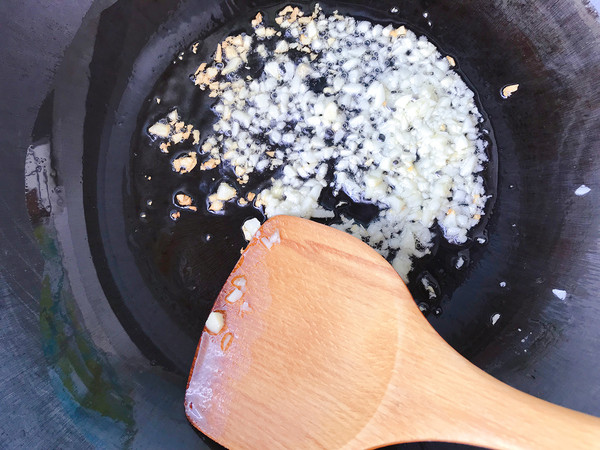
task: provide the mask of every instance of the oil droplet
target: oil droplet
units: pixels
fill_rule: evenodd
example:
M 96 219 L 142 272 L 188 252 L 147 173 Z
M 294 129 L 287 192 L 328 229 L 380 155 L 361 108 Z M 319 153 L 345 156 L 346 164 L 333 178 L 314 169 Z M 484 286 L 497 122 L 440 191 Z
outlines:
M 233 341 L 233 335 L 230 331 L 223 336 L 223 337 L 221 341 L 221 348 L 223 352 L 227 351 L 231 345 Z

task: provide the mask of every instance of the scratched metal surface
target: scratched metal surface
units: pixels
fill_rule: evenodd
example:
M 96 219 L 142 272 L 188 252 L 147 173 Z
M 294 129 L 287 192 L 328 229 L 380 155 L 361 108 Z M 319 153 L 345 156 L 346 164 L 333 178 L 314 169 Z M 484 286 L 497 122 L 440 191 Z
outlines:
M 77 228 L 78 218 L 66 214 L 65 205 L 77 194 L 78 180 L 60 180 L 60 167 L 56 183 L 44 176 L 52 173 L 49 130 L 35 120 L 44 102 L 49 111 L 62 106 L 55 104 L 53 92 L 66 86 L 55 82 L 65 54 L 81 52 L 83 68 L 90 55 L 85 43 L 93 42 L 94 30 L 102 11 L 114 2 L 84 0 L 56 9 L 38 0 L 5 0 L 0 3 L 0 76 L 3 87 L 0 104 L 0 367 L 0 448 L 79 448 L 166 447 L 197 448 L 203 441 L 186 423 L 181 407 L 186 377 L 164 370 L 145 358 L 116 319 L 93 272 L 93 263 L 72 259 L 73 249 L 86 240 L 85 227 Z M 600 362 L 595 354 L 600 342 L 600 307 L 598 303 L 600 244 L 600 221 L 598 215 L 599 178 L 589 171 L 585 183 L 595 190 L 580 204 L 564 200 L 565 219 L 572 228 L 561 243 L 565 260 L 542 261 L 535 264 L 540 273 L 563 271 L 562 288 L 569 290 L 568 304 L 555 303 L 530 310 L 530 315 L 505 326 L 483 352 L 471 355 L 474 362 L 513 386 L 565 406 L 600 415 Z M 47 191 L 41 204 L 26 204 L 24 175 L 27 161 L 29 169 L 27 184 Z M 590 33 L 598 31 L 597 17 L 578 8 L 578 24 L 589 27 Z M 590 110 L 581 112 L 584 120 L 598 119 L 598 91 L 590 91 Z M 580 51 L 598 52 L 597 40 L 590 35 L 589 42 L 581 42 Z M 570 248 L 581 248 L 577 233 L 587 238 L 585 250 L 573 255 Z M 522 2 L 496 1 L 505 7 L 521 7 Z M 527 335 L 517 337 L 518 322 L 527 328 Z M 597 168 L 596 151 L 586 163 Z M 559 173 L 556 179 L 543 180 L 539 183 L 560 184 Z M 524 346 L 518 350 L 513 343 L 525 339 Z M 86 77 L 87 73 L 67 74 L 63 76 Z M 80 111 L 70 111 L 75 122 Z M 539 233 L 547 231 L 542 222 Z M 551 217 L 542 218 L 554 224 Z M 58 185 L 59 191 L 49 192 Z

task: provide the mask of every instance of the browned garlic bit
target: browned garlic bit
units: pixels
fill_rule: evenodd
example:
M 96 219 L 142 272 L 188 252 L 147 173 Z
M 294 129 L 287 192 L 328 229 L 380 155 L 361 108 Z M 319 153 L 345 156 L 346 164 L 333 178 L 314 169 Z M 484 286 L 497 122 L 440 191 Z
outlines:
M 188 206 L 192 205 L 192 199 L 190 196 L 181 193 L 176 195 L 176 200 L 178 205 L 181 206 Z
M 199 130 L 193 130 L 192 134 L 193 136 L 193 145 L 196 145 L 200 143 L 200 134 Z
M 172 211 L 170 214 L 171 219 L 174 220 L 178 220 L 180 218 L 181 214 L 179 211 Z
M 175 109 L 168 114 L 166 118 L 160 120 L 150 127 L 148 129 L 148 133 L 159 138 L 169 138 L 170 142 L 162 142 L 159 147 L 162 153 L 169 153 L 168 147 L 172 144 L 177 144 L 188 139 L 194 130 L 194 144 L 198 144 L 200 136 L 199 131 L 193 129 L 193 125 L 187 125 L 182 121 L 180 121 L 177 109 Z
M 171 141 L 176 144 L 181 142 L 183 139 L 183 133 L 176 133 L 171 136 Z
M 201 164 L 200 169 L 200 170 L 204 171 L 205 170 L 210 170 L 215 168 L 220 164 L 220 160 L 215 158 L 211 158 Z
M 188 173 L 196 167 L 197 163 L 197 154 L 194 152 L 188 152 L 174 159 L 172 163 L 173 170 L 179 173 L 183 174 Z
M 258 12 L 255 18 L 251 21 L 251 25 L 255 28 L 259 26 L 263 21 L 263 17 L 261 12 Z
M 171 124 L 172 124 L 176 123 L 179 119 L 179 117 L 177 109 L 172 110 L 167 116 L 168 119 Z
M 178 194 L 177 194 L 175 198 L 176 202 L 176 205 L 185 209 L 188 209 L 192 211 L 197 211 L 197 206 L 193 205 L 193 201 L 192 197 L 186 194 L 180 193 Z
M 511 84 L 513 85 L 508 85 L 503 88 L 501 92 L 502 97 L 506 99 L 506 98 L 510 97 L 513 93 L 517 92 L 518 88 L 519 88 L 519 84 Z
M 451 67 L 455 67 L 456 65 L 455 59 L 451 56 L 447 55 L 446 58 L 448 61 Z
M 237 193 L 236 189 L 224 182 L 222 182 L 218 187 L 216 192 L 208 196 L 208 201 L 209 205 L 208 210 L 215 212 L 221 211 L 224 207 L 224 203 L 236 197 Z
M 208 197 L 209 205 L 208 210 L 210 211 L 217 212 L 223 210 L 224 206 L 224 202 L 217 199 L 215 194 L 213 194 Z
M 165 138 L 169 137 L 171 131 L 171 127 L 168 123 L 157 122 L 148 129 L 148 132 L 153 135 L 158 137 Z
M 390 31 L 389 35 L 394 38 L 406 36 L 407 32 L 406 28 L 404 26 L 400 26 L 400 27 L 391 31 Z

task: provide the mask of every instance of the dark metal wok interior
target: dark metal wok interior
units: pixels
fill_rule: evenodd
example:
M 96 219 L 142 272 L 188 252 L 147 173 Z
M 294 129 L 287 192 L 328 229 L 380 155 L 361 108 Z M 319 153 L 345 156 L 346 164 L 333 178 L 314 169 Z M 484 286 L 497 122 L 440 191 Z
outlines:
M 247 215 L 231 218 L 201 216 L 176 228 L 148 234 L 138 218 L 143 195 L 133 187 L 131 163 L 141 116 L 162 74 L 172 67 L 177 54 L 199 39 L 207 53 L 236 24 L 282 2 L 96 0 L 53 10 L 30 1 L 1 3 L 0 50 L 5 90 L 2 103 L 0 228 L 3 246 L 0 258 L 1 409 L 0 447 L 183 447 L 216 446 L 186 423 L 182 397 L 197 341 L 213 300 L 245 245 L 238 228 Z M 595 354 L 600 342 L 599 264 L 600 260 L 600 23 L 592 5 L 582 1 L 422 1 L 320 2 L 326 11 L 338 10 L 383 23 L 406 24 L 456 59 L 461 74 L 475 90 L 495 140 L 498 176 L 493 208 L 489 212 L 484 245 L 473 240 L 461 251 L 468 252 L 469 266 L 461 272 L 447 270 L 456 248 L 443 246 L 419 267 L 438 279 L 442 294 L 427 317 L 432 325 L 459 352 L 487 372 L 517 388 L 563 406 L 600 416 L 600 362 Z M 500 97 L 501 87 L 519 82 L 520 90 L 509 99 Z M 584 195 L 574 193 L 582 184 L 591 190 Z M 410 288 L 418 301 L 421 294 L 415 282 Z M 201 239 L 206 233 L 214 235 L 209 244 Z M 309 10 L 314 3 L 294 2 Z M 437 445 L 414 444 L 417 448 Z

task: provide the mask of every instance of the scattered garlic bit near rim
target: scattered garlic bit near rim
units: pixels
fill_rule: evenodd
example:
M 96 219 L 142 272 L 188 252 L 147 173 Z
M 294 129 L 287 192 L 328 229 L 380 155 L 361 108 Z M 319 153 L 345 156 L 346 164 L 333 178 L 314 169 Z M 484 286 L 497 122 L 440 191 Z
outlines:
M 589 193 L 591 190 L 588 186 L 584 185 L 580 185 L 575 191 L 575 195 L 579 196 L 583 196 Z
M 148 127 L 148 132 L 153 135 L 158 137 L 165 138 L 169 137 L 169 136 L 171 132 L 171 127 L 168 123 L 157 122 L 149 128 Z
M 500 313 L 496 313 L 492 315 L 490 319 L 492 325 L 495 325 L 501 317 L 501 315 Z
M 198 144 L 200 141 L 200 135 L 199 131 L 193 129 L 193 125 L 187 124 L 179 120 L 179 115 L 177 109 L 170 111 L 165 118 L 161 119 L 147 129 L 149 134 L 156 138 L 169 139 L 171 142 L 162 142 L 160 145 L 160 150 L 164 153 L 168 153 L 168 148 L 172 143 L 175 144 L 185 141 L 193 134 L 194 138 L 194 144 Z
M 511 84 L 513 85 L 508 85 L 502 88 L 501 92 L 501 96 L 506 99 L 507 98 L 508 98 L 519 89 L 519 84 Z
M 554 295 L 561 300 L 565 300 L 567 296 L 567 292 L 565 290 L 557 289 L 552 289 L 552 291 L 553 295 Z

